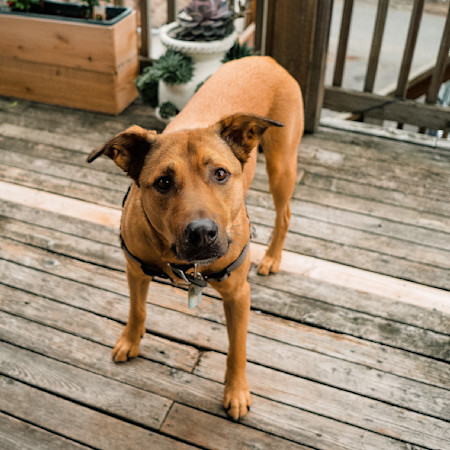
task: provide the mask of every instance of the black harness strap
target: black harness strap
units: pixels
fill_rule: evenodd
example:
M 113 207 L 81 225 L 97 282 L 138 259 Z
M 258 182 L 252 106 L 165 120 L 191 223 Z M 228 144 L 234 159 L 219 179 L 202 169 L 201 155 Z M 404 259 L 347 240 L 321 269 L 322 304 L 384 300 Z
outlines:
M 127 199 L 132 186 L 132 184 L 130 184 L 124 197 L 122 203 L 122 208 L 123 208 Z
M 121 248 L 127 256 L 129 258 L 135 262 L 140 265 L 141 269 L 145 274 L 150 276 L 153 277 L 157 277 L 166 279 L 170 279 L 169 275 L 159 270 L 146 265 L 131 253 L 126 246 L 124 241 L 122 235 L 120 235 Z
M 249 250 L 249 242 L 247 242 L 237 259 L 232 263 L 221 271 L 208 274 L 197 274 L 197 278 L 195 275 L 187 272 L 195 269 L 195 265 L 184 265 L 180 266 L 169 264 L 172 271 L 176 276 L 185 282 L 195 284 L 200 287 L 206 287 L 208 280 L 211 280 L 220 282 L 226 280 L 234 270 L 241 266 L 245 259 Z M 126 246 L 121 234 L 120 236 L 121 248 L 129 258 L 140 265 L 141 269 L 146 275 L 167 279 L 171 278 L 168 274 L 162 271 L 157 268 L 151 267 L 141 261 L 130 252 Z

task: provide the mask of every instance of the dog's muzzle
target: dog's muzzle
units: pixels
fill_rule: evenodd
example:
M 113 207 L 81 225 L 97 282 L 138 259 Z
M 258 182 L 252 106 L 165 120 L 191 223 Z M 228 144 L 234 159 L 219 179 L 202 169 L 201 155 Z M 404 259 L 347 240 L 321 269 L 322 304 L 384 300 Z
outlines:
M 178 247 L 179 255 L 182 259 L 190 261 L 206 262 L 206 261 L 210 262 L 224 255 L 227 250 L 226 246 L 222 245 L 219 236 L 219 229 L 217 223 L 209 219 L 199 219 L 189 223 L 184 230 L 184 242 Z

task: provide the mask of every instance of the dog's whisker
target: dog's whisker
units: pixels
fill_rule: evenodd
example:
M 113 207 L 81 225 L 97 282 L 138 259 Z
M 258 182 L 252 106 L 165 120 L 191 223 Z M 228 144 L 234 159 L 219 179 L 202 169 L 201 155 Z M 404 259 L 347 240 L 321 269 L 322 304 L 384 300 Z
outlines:
M 244 237 L 244 234 L 236 232 L 230 232 L 230 234 L 231 236 Z

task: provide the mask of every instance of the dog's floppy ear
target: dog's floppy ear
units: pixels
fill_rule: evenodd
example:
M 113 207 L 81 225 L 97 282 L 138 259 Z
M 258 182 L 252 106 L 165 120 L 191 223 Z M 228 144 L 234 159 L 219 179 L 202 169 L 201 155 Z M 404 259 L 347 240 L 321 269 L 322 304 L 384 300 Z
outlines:
M 116 164 L 132 178 L 137 182 L 145 158 L 152 146 L 154 139 L 151 137 L 156 134 L 156 131 L 150 130 L 146 130 L 134 124 L 126 130 L 113 137 L 102 146 L 92 151 L 87 158 L 87 162 L 90 163 L 100 156 L 103 155 L 110 157 Z
M 283 127 L 284 125 L 277 121 L 256 115 L 237 113 L 222 119 L 216 124 L 216 128 L 220 136 L 225 140 L 241 163 L 245 163 L 248 159 L 252 150 L 257 146 L 260 138 L 267 128 L 271 126 Z

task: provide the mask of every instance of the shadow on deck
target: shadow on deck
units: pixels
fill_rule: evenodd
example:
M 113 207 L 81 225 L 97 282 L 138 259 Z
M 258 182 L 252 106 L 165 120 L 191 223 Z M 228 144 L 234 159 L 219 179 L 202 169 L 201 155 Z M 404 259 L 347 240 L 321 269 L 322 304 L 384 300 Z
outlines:
M 450 206 L 450 151 L 323 128 L 315 135 L 303 138 L 298 166 L 305 171 L 291 203 L 293 213 L 282 273 L 266 278 L 251 272 L 252 308 L 248 341 L 248 377 L 253 396 L 253 409 L 240 424 L 227 420 L 221 406 L 227 340 L 221 302 L 210 289 L 199 307 L 188 310 L 185 291 L 157 282 L 152 284 L 148 301 L 147 333 L 142 342 L 140 357 L 125 364 L 113 364 L 109 354 L 127 319 L 128 303 L 123 256 L 118 244 L 117 229 L 122 198 L 130 182 L 109 160 L 97 161 L 94 167 L 85 163 L 86 153 L 134 122 L 147 128 L 160 127 L 147 109 L 137 103 L 117 117 L 0 98 L 0 374 L 0 440 L 2 448 L 47 448 L 167 449 L 195 447 L 221 449 L 266 448 L 289 449 L 309 447 L 323 449 L 450 448 Z M 247 198 L 248 212 L 257 232 L 252 246 L 255 260 L 270 236 L 274 214 L 263 163 L 259 161 L 254 182 Z

